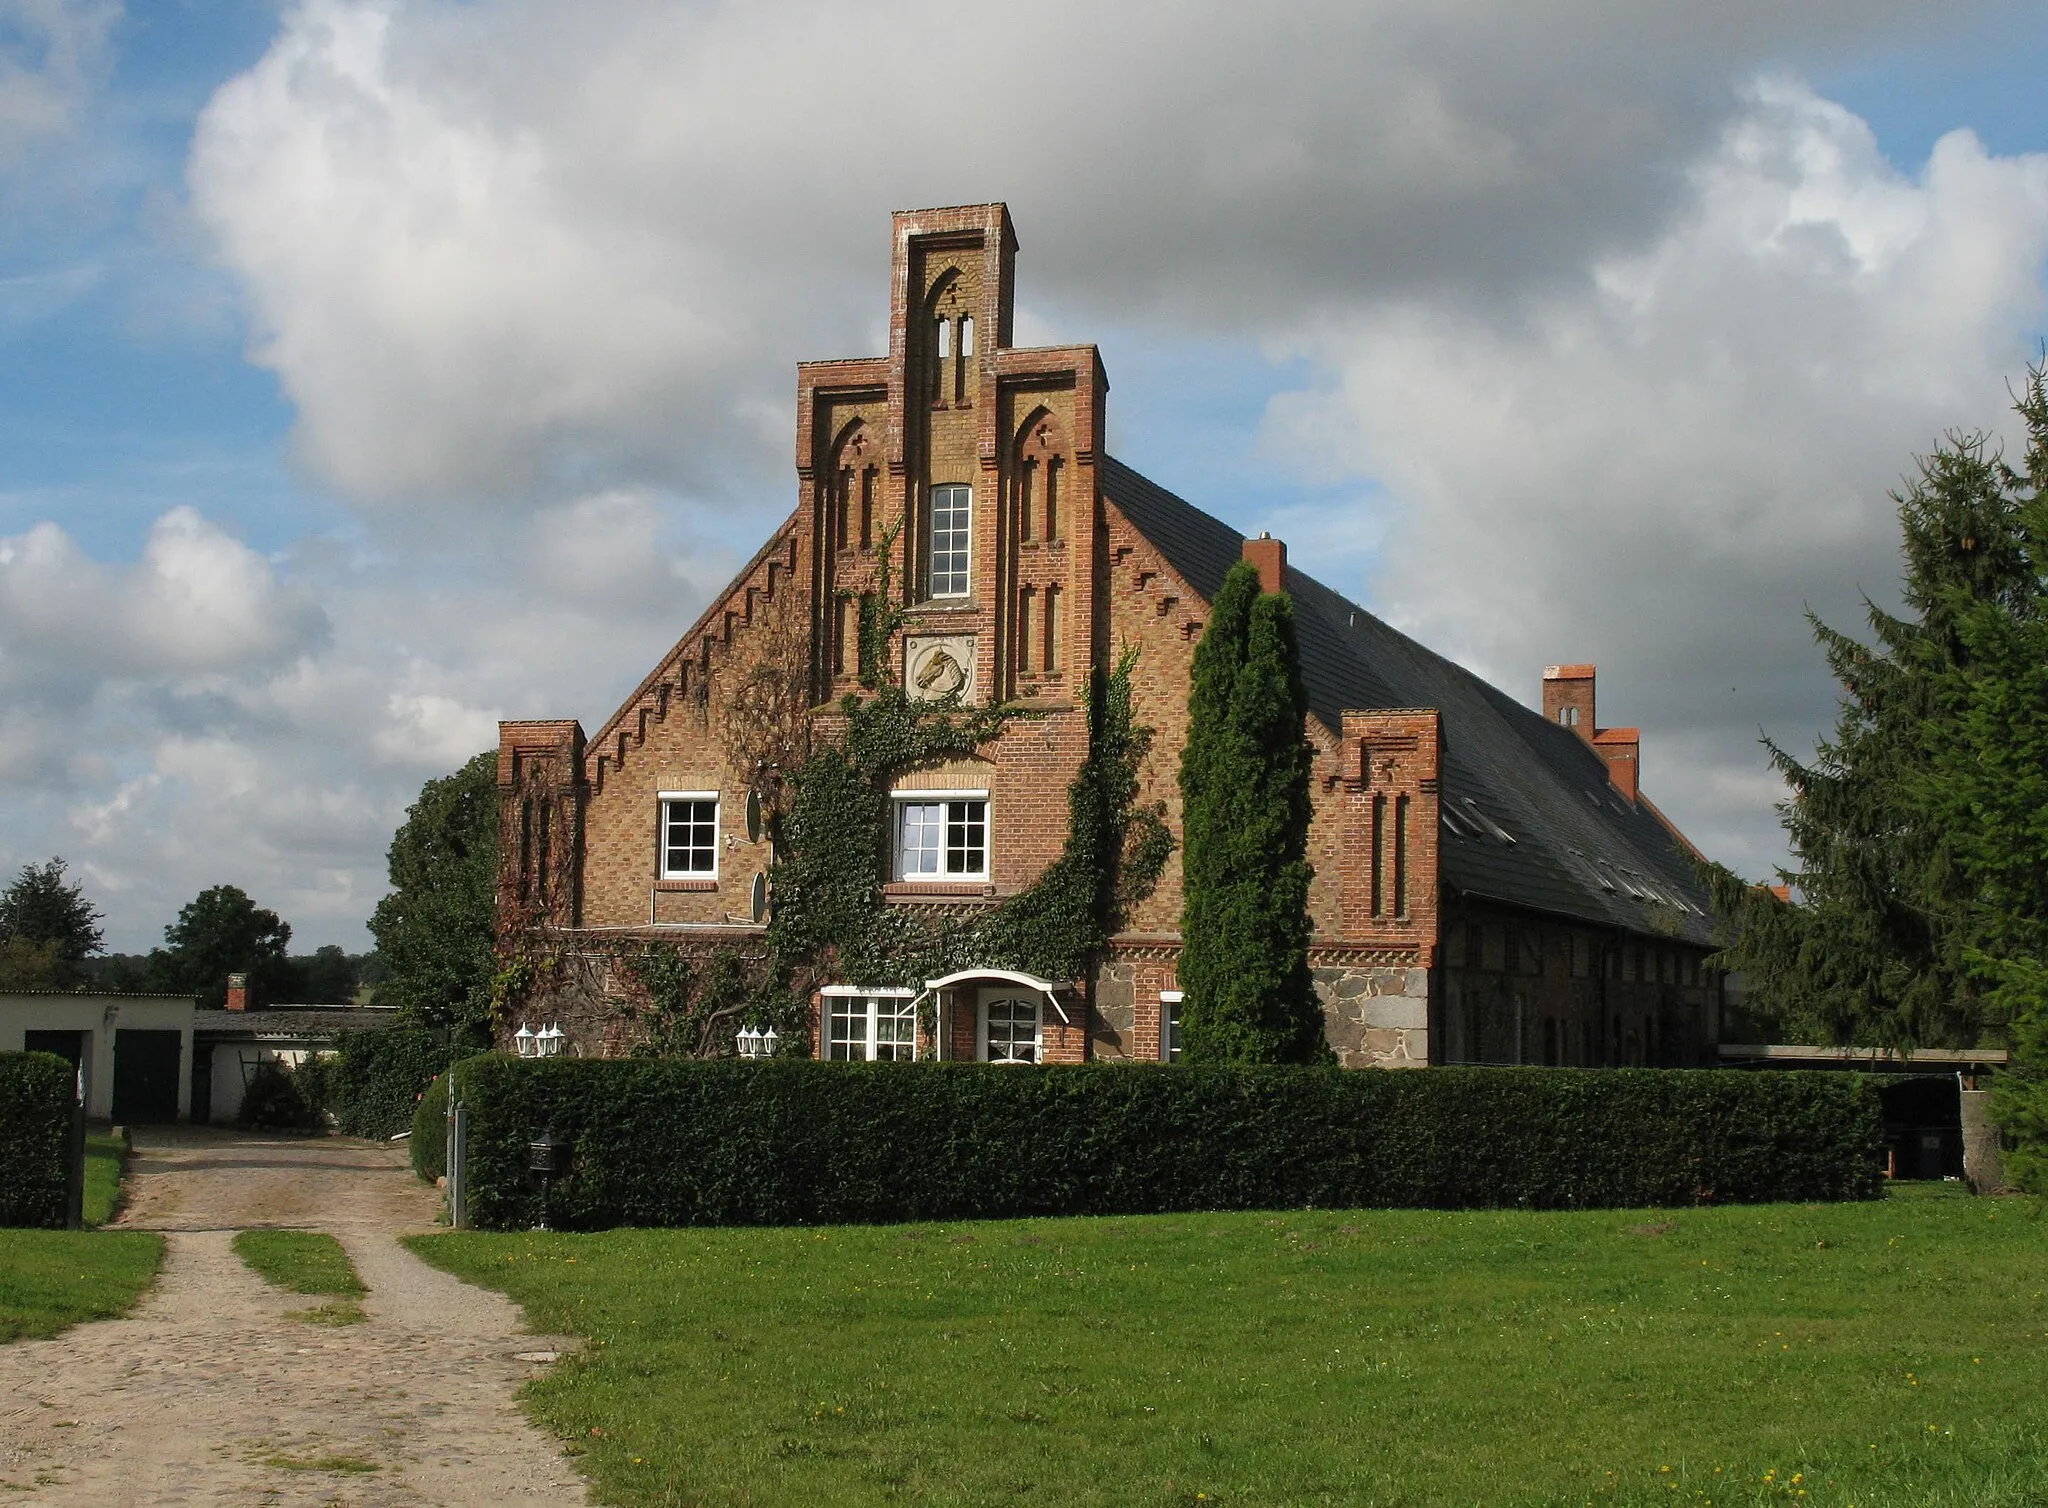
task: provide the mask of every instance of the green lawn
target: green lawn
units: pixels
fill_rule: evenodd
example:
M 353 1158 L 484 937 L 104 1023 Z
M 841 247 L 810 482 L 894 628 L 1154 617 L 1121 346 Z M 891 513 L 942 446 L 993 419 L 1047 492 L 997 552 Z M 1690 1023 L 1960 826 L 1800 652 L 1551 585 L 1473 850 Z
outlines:
M 153 1280 L 161 1259 L 162 1240 L 154 1234 L 81 1232 L 0 1229 L 0 1342 L 50 1336 L 76 1323 L 125 1314 Z M 88 1228 L 104 1224 L 116 1210 L 128 1147 L 125 1138 L 88 1133 L 83 1219 Z
M 79 1322 L 114 1317 L 126 1312 L 153 1280 L 161 1257 L 162 1239 L 155 1234 L 0 1229 L 0 1342 L 49 1336 Z
M 1635 1212 L 1333 1212 L 1209 1215 L 870 1228 L 625 1231 L 589 1236 L 442 1234 L 411 1241 L 427 1260 L 515 1297 L 535 1329 L 589 1335 L 588 1351 L 531 1387 L 535 1413 L 585 1451 L 603 1501 L 628 1504 L 994 1503 L 1097 1504 L 1799 1503 L 1917 1507 L 2048 1504 L 2048 1223 L 2037 1200 L 1974 1201 L 1935 1188 L 1871 1204 Z

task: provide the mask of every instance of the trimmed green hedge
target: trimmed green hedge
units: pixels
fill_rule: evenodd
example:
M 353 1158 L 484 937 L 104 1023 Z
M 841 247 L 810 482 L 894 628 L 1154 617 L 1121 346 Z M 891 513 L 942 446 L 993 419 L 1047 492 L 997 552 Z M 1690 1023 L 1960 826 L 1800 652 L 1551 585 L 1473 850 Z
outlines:
M 325 1108 L 342 1134 L 386 1141 L 411 1127 L 421 1094 L 435 1076 L 444 1072 L 452 1058 L 474 1052 L 472 1047 L 452 1048 L 431 1031 L 410 1027 L 396 1026 L 384 1029 L 354 1032 L 342 1039 L 337 1055 L 323 1066 L 321 1089 Z
M 410 1153 L 412 1168 L 423 1181 L 433 1182 L 446 1174 L 446 1118 L 448 1109 L 449 1075 L 445 1072 L 435 1078 L 419 1098 L 411 1124 Z
M 1417 1072 L 1292 1068 L 843 1064 L 805 1061 L 525 1060 L 491 1054 L 462 1064 L 451 1077 L 470 1114 L 470 1217 L 480 1229 L 529 1227 L 540 1214 L 539 1187 L 528 1172 L 528 1142 L 548 1132 L 573 1144 L 571 1171 L 554 1184 L 548 1223 L 573 1230 L 616 1226 L 848 1223 L 1239 1208 L 1362 1207 L 1609 1207 L 1874 1198 L 1882 1191 L 1880 1116 L 1875 1088 L 1854 1075 L 1696 1071 L 1440 1068 Z
M 66 1221 L 67 1158 L 75 1090 L 75 1070 L 67 1060 L 50 1053 L 0 1052 L 0 1227 L 64 1228 Z
M 425 1181 L 432 1182 L 445 1175 L 448 1100 L 451 1069 L 439 1073 L 420 1095 L 411 1122 L 410 1152 L 412 1165 L 417 1175 Z M 481 1055 L 465 1048 L 455 1062 L 459 1063 Z

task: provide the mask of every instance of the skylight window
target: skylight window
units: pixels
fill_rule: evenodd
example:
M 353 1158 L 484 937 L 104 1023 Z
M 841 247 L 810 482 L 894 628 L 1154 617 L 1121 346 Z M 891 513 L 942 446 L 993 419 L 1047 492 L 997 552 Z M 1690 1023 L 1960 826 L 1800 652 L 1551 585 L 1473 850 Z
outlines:
M 1441 809 L 1441 821 L 1443 826 L 1459 837 L 1467 839 L 1479 839 L 1485 836 L 1484 831 L 1458 812 L 1453 803 L 1445 803 Z
M 1484 831 L 1489 833 L 1502 844 L 1512 846 L 1517 843 L 1517 839 L 1505 829 L 1488 817 L 1473 798 L 1466 797 L 1462 802 L 1466 815 Z

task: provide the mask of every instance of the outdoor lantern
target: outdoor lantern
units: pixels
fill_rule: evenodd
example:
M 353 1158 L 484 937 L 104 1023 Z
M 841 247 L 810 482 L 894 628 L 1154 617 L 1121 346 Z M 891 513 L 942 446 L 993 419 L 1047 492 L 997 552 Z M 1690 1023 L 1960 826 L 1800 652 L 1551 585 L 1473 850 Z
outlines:
M 741 1057 L 750 1059 L 759 1056 L 761 1047 L 761 1034 L 751 1027 L 744 1027 L 738 1032 L 736 1040 L 738 1052 Z
M 564 1036 L 558 1025 L 551 1023 L 542 1028 L 535 1036 L 536 1055 L 544 1057 L 558 1056 L 561 1052 Z
M 775 1055 L 779 1039 L 772 1024 L 760 1038 L 761 1055 L 771 1057 Z
M 514 1035 L 516 1053 L 522 1057 L 535 1056 L 536 1034 L 523 1023 Z

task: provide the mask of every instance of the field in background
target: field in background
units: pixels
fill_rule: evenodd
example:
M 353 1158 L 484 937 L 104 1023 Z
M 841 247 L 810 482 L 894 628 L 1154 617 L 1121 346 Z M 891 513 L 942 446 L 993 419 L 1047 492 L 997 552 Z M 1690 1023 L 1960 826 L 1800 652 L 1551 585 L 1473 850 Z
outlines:
M 2040 1505 L 2048 1485 L 2048 1225 L 2038 1200 L 1975 1200 L 1935 1186 L 1872 1204 L 1623 1212 L 1311 1212 L 905 1226 L 426 1236 L 410 1243 L 431 1262 L 515 1297 L 535 1330 L 589 1335 L 588 1353 L 532 1387 L 531 1408 L 584 1453 L 607 1500 L 633 1504 L 980 1503 L 1114 1504 L 1779 1503 L 1882 1505 Z

